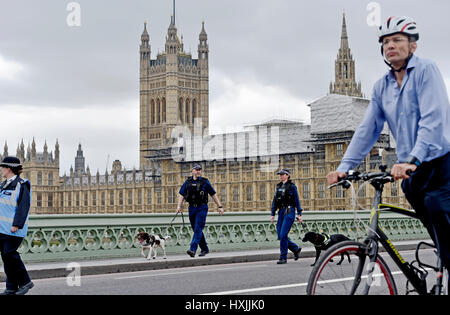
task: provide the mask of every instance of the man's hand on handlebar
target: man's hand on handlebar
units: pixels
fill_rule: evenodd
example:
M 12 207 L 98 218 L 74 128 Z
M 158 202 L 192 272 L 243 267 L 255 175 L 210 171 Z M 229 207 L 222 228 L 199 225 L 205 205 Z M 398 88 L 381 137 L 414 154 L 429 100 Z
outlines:
M 410 173 L 415 171 L 418 167 L 416 165 L 405 163 L 401 163 L 403 164 L 396 164 L 392 167 L 391 171 L 391 175 L 393 176 L 396 181 L 400 179 L 408 179 Z
M 335 184 L 335 183 L 339 182 L 339 180 L 346 177 L 348 175 L 344 172 L 341 172 L 335 171 L 327 174 L 327 181 L 329 185 Z

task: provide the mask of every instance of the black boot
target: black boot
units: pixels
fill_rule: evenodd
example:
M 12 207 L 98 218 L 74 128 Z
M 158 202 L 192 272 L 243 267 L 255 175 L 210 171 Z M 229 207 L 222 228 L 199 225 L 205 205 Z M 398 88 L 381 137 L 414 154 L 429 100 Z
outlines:
M 33 281 L 32 283 L 30 280 L 30 282 L 26 284 L 24 286 L 18 287 L 20 288 L 16 291 L 15 295 L 25 295 L 30 289 L 34 287 Z
M 297 252 L 294 253 L 294 260 L 297 261 L 299 259 L 301 250 L 303 249 L 299 247 L 299 250 L 298 248 Z
M 16 295 L 14 294 L 18 291 L 17 290 L 13 290 L 7 289 L 1 293 L 0 294 L 1 295 Z

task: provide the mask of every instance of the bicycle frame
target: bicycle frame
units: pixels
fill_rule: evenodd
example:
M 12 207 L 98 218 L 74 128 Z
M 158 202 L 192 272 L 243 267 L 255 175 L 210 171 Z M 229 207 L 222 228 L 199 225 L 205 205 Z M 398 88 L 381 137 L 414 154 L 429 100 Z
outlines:
M 387 252 L 420 295 L 427 294 L 426 280 L 421 278 L 416 274 L 416 270 L 410 263 L 406 262 L 392 243 L 380 227 L 379 222 L 380 211 L 390 211 L 402 214 L 413 218 L 417 218 L 417 216 L 414 212 L 398 207 L 381 203 L 383 188 L 384 184 L 380 183 L 371 183 L 375 190 L 375 196 L 373 202 L 371 215 L 369 223 L 369 232 L 365 242 L 368 246 L 369 255 L 371 263 L 375 263 L 378 252 L 378 240 Z M 366 284 L 365 293 L 368 293 L 370 286 Z M 373 273 L 373 269 L 369 272 L 369 273 Z

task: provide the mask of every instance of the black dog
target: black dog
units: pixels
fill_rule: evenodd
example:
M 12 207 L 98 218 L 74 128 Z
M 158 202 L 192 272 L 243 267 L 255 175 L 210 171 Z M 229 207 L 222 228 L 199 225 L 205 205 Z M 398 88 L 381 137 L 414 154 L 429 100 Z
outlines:
M 339 242 L 350 240 L 349 238 L 341 234 L 334 234 L 330 236 L 323 233 L 321 234 L 313 232 L 307 232 L 302 240 L 304 242 L 308 241 L 315 245 L 316 253 L 316 258 L 314 262 L 311 266 L 314 266 L 318 259 L 320 255 L 322 250 L 327 250 L 332 246 Z M 341 256 L 341 260 L 336 264 L 339 265 L 343 262 L 344 258 L 344 254 L 347 256 L 349 262 L 351 261 L 348 253 L 342 253 Z

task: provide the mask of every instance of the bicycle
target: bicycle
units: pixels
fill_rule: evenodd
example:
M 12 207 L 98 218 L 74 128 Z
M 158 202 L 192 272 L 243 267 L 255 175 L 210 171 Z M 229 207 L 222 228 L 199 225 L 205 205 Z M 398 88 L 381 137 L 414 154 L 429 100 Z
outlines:
M 425 245 L 432 248 L 436 248 L 434 244 L 420 242 L 417 246 L 415 255 L 417 259 L 410 263 L 404 259 L 380 227 L 379 221 L 380 211 L 391 211 L 417 219 L 416 213 L 412 211 L 395 206 L 382 203 L 382 196 L 384 185 L 395 180 L 387 170 L 387 166 L 380 166 L 381 172 L 373 173 L 361 173 L 353 171 L 348 172 L 347 176 L 329 187 L 341 186 L 346 189 L 350 188 L 352 182 L 362 181 L 369 182 L 375 189 L 367 236 L 363 242 L 351 241 L 340 242 L 329 249 L 319 258 L 312 271 L 307 286 L 307 295 L 334 294 L 341 295 L 370 294 L 384 294 L 397 295 L 398 291 L 392 274 L 384 259 L 379 254 L 379 242 L 407 278 L 407 293 L 416 292 L 421 295 L 439 295 L 443 293 L 444 268 L 437 254 L 437 266 L 432 266 L 419 261 L 419 250 Z M 426 279 L 430 269 L 436 272 L 436 283 L 428 293 Z M 332 259 L 337 258 L 337 262 Z M 413 288 L 409 289 L 410 284 Z

